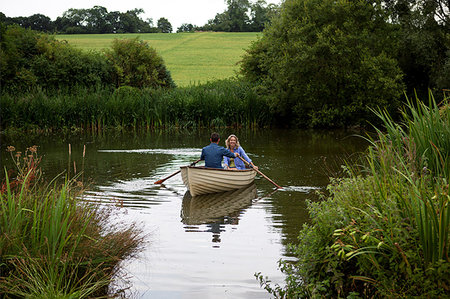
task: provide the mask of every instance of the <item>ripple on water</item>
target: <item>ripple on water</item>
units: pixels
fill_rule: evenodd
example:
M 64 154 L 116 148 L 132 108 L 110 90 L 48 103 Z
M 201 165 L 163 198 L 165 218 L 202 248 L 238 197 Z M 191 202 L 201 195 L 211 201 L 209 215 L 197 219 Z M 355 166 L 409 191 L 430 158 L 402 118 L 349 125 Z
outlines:
M 98 150 L 98 152 L 109 153 L 129 153 L 150 154 L 161 154 L 185 156 L 200 156 L 201 150 L 200 148 L 173 148 L 169 149 L 141 149 L 123 150 L 125 149 L 116 150 L 110 149 Z
M 296 192 L 309 193 L 315 190 L 319 190 L 321 189 L 320 187 L 308 186 L 283 186 L 283 188 L 278 190 L 281 191 Z

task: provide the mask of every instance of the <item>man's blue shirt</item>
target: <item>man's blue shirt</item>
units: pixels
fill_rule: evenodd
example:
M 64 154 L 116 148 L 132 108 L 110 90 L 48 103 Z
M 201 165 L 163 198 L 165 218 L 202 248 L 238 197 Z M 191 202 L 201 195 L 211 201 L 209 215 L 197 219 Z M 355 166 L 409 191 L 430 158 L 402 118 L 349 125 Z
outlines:
M 202 149 L 201 160 L 205 160 L 205 166 L 211 168 L 222 168 L 222 161 L 224 156 L 231 157 L 229 158 L 234 158 L 235 156 L 236 155 L 227 149 L 215 143 L 211 143 L 211 144 L 207 146 Z

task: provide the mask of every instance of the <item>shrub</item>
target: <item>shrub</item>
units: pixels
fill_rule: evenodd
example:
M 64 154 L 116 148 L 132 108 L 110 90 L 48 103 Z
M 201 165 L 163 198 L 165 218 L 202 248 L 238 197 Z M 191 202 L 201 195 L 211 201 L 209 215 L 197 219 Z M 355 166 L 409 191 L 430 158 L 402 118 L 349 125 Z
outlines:
M 29 90 L 36 86 L 53 89 L 66 88 L 70 88 L 77 85 L 86 86 L 106 85 L 111 84 L 112 80 L 111 75 L 112 69 L 105 57 L 97 53 L 91 52 L 84 52 L 71 46 L 64 42 L 57 41 L 53 37 L 28 29 L 24 29 L 17 26 L 8 26 L 0 40 L 0 53 L 2 62 L 0 65 L 0 85 L 3 90 Z
M 163 59 L 159 56 L 154 48 L 150 47 L 147 43 L 136 38 L 137 39 L 127 39 L 121 40 L 115 39 L 111 49 L 106 52 L 106 56 L 114 68 L 114 81 L 117 87 L 126 85 L 136 87 L 164 87 L 171 88 L 176 86 L 172 79 L 169 72 L 165 67 Z

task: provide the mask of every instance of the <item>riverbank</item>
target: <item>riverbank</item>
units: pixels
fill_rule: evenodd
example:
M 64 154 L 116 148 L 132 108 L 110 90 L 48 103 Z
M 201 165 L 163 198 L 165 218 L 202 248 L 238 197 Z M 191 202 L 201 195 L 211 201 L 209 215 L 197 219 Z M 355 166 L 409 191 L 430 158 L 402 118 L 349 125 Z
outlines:
M 308 207 L 311 223 L 304 225 L 298 237 L 299 243 L 290 247 L 291 251 L 299 260 L 295 263 L 281 262 L 282 271 L 288 275 L 286 287 L 272 286 L 261 274 L 257 275 L 260 282 L 270 293 L 280 297 L 348 297 L 356 298 L 367 297 L 446 297 L 450 289 L 449 271 L 450 267 L 449 251 L 450 213 L 449 205 L 450 155 L 450 111 L 448 103 L 444 102 L 440 107 L 430 98 L 430 108 L 419 101 L 412 102 L 402 111 L 402 121 L 396 124 L 385 111 L 378 110 L 377 115 L 384 123 L 384 130 L 378 130 L 378 137 L 370 140 L 371 145 L 358 166 L 346 165 L 346 176 L 334 179 L 328 187 L 328 195 L 324 193 L 320 202 L 309 202 Z
M 2 93 L 0 97 L 0 104 L 2 108 L 1 130 L 18 129 L 33 131 L 84 130 L 96 131 L 108 128 L 142 128 L 147 129 L 176 127 L 181 128 L 218 127 L 266 127 L 272 125 L 272 116 L 265 100 L 258 96 L 250 84 L 233 80 L 223 80 L 202 85 L 183 88 L 169 89 L 140 89 L 129 87 L 122 87 L 118 89 L 99 88 L 93 89 L 79 87 L 68 90 L 61 90 L 54 92 L 36 88 L 30 92 Z
M 70 174 L 66 172 L 66 179 L 56 178 L 48 184 L 42 180 L 40 166 L 41 159 L 37 154 L 37 146 L 29 147 L 22 153 L 9 145 L 8 150 L 15 165 L 11 167 L 2 182 L 0 197 L 0 295 L 10 296 L 42 298 L 82 298 L 114 295 L 123 291 L 110 285 L 121 271 L 121 262 L 136 256 L 146 241 L 141 229 L 134 224 L 125 225 L 111 222 L 111 216 L 118 212 L 118 208 L 112 207 L 106 208 L 83 200 L 83 185 L 79 175 L 67 180 Z

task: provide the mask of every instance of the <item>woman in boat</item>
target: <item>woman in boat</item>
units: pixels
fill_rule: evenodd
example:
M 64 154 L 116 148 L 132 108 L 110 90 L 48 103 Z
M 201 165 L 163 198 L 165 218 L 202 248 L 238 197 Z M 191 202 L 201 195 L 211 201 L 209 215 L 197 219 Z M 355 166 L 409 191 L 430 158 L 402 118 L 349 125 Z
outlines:
M 251 159 L 246 154 L 244 149 L 240 146 L 239 141 L 236 135 L 232 134 L 225 140 L 226 148 L 228 149 L 233 153 L 238 153 L 240 157 L 241 157 L 247 161 L 253 168 L 258 169 L 258 167 L 254 165 Z M 236 157 L 237 158 L 230 158 L 226 156 L 224 158 L 225 169 L 236 170 L 241 170 L 246 169 L 244 162 L 240 159 Z

